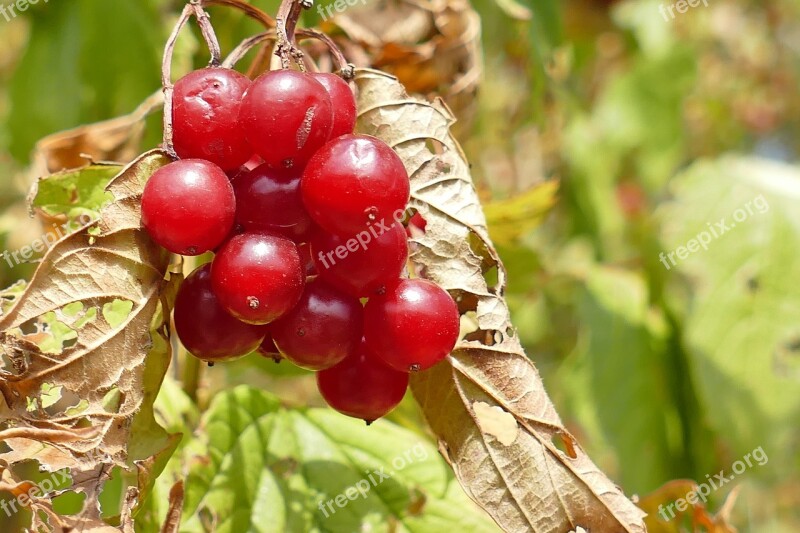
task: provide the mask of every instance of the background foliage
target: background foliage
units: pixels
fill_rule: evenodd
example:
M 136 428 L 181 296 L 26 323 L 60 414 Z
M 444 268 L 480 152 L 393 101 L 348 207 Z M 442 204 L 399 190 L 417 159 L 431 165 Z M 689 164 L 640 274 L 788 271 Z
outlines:
M 800 6 L 789 0 L 768 2 L 715 0 L 665 22 L 657 0 L 538 0 L 530 4 L 531 20 L 514 19 L 526 6 L 507 1 L 474 0 L 482 19 L 485 75 L 475 106 L 463 110 L 468 126 L 459 131 L 485 204 L 492 234 L 510 273 L 508 297 L 518 330 L 565 422 L 598 464 L 630 494 L 646 495 L 678 477 L 704 481 L 761 445 L 770 461 L 739 476 L 742 487 L 731 521 L 743 531 L 796 531 L 800 526 L 800 294 L 796 280 L 798 269 L 800 178 L 798 165 Z M 167 429 L 186 433 L 177 454 L 208 454 L 209 463 L 191 465 L 187 528 L 202 531 L 204 516 L 192 511 L 200 501 L 231 514 L 229 530 L 237 531 L 239 517 L 295 491 L 316 502 L 315 492 L 333 476 L 355 477 L 367 465 L 386 463 L 402 444 L 429 440 L 410 397 L 392 419 L 367 432 L 322 409 L 286 410 L 285 405 L 322 406 L 307 375 L 257 358 L 249 358 L 205 374 L 198 399 L 183 394 L 176 374 L 167 379 L 156 414 Z M 182 1 L 52 0 L 0 27 L 0 247 L 15 251 L 39 237 L 43 228 L 28 216 L 22 201 L 32 178 L 25 170 L 36 140 L 52 132 L 128 113 L 158 88 L 161 47 Z M 401 527 L 425 532 L 459 520 L 466 530 L 491 531 L 494 526 L 468 502 L 432 449 L 428 459 L 368 500 L 351 504 L 335 531 L 351 531 L 364 517 L 378 529 L 399 509 L 414 508 L 414 485 L 429 488 L 436 513 Z M 770 206 L 667 270 L 658 255 L 673 250 L 761 194 Z M 288 463 L 270 479 L 243 480 L 241 495 L 214 491 L 214 479 L 239 471 L 257 471 L 277 449 L 307 468 L 303 477 Z M 154 489 L 156 495 L 139 524 L 147 532 L 163 519 L 167 490 L 181 465 L 173 460 Z M 219 13 L 214 21 L 225 49 L 258 28 L 236 15 Z M 180 40 L 176 71 L 202 65 L 207 57 L 195 39 Z M 267 443 L 241 425 L 243 416 L 285 429 L 286 439 Z M 310 516 L 265 517 L 265 532 L 312 523 Z M 0 261 L 2 286 L 31 273 L 30 264 L 12 268 Z M 711 495 L 710 509 L 719 509 L 733 484 Z M 157 119 L 146 134 L 145 149 L 158 143 Z M 256 1 L 273 13 L 278 2 Z M 553 204 L 543 221 L 536 215 Z

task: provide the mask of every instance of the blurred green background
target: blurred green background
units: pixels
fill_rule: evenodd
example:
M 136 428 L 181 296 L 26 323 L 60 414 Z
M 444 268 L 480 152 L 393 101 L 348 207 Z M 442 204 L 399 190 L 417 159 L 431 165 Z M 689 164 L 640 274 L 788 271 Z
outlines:
M 800 5 L 795 1 L 713 0 L 665 20 L 658 0 L 539 0 L 528 2 L 474 0 L 483 25 L 484 75 L 469 127 L 459 131 L 490 221 L 490 229 L 510 274 L 508 298 L 520 334 L 566 424 L 599 465 L 629 494 L 644 497 L 672 479 L 689 478 L 702 482 L 760 447 L 770 459 L 736 477 L 742 487 L 731 520 L 742 531 L 800 531 L 800 192 L 798 157 L 800 122 Z M 16 251 L 42 234 L 41 226 L 28 216 L 23 199 L 34 176 L 26 171 L 35 142 L 49 133 L 129 113 L 159 87 L 162 46 L 183 2 L 162 0 L 50 0 L 9 21 L 0 22 L 0 248 Z M 314 403 L 310 388 L 284 385 L 268 362 L 234 364 L 215 389 L 245 381 L 273 386 L 276 392 Z M 225 50 L 259 27 L 234 13 L 214 11 L 214 22 Z M 181 39 L 174 69 L 179 73 L 203 64 L 207 55 L 196 39 Z M 12 268 L 3 260 L 0 275 L 3 286 L 32 273 L 32 264 Z M 698 249 L 691 242 L 724 220 L 729 229 Z M 709 508 L 720 508 L 734 482 L 710 496 Z M 408 426 L 416 416 L 410 405 L 394 419 Z M 146 135 L 145 148 L 158 143 L 158 120 Z M 274 14 L 277 1 L 253 0 Z M 552 204 L 542 221 L 537 214 Z

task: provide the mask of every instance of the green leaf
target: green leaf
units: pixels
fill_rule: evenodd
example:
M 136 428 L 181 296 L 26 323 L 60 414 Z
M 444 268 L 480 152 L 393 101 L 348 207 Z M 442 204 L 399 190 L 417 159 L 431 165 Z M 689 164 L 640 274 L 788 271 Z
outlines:
M 37 140 L 50 133 L 130 112 L 160 86 L 160 53 L 163 35 L 160 13 L 154 0 L 131 2 L 108 2 L 104 0 L 75 0 L 68 2 L 41 2 L 26 13 L 31 25 L 29 42 L 10 85 L 11 109 L 8 130 L 15 133 L 11 138 L 11 152 L 20 161 L 25 160 Z
M 594 267 L 587 276 L 585 290 L 579 308 L 583 342 L 578 355 L 588 376 L 588 385 L 572 392 L 576 395 L 589 396 L 606 440 L 611 443 L 618 457 L 626 458 L 619 465 L 621 476 L 617 479 L 629 490 L 635 492 L 651 490 L 670 477 L 673 465 L 682 459 L 681 441 L 669 438 L 680 433 L 680 417 L 675 407 L 674 391 L 667 386 L 671 369 L 666 350 L 668 329 L 662 315 L 650 308 L 647 288 L 641 276 L 612 268 Z
M 89 218 L 97 218 L 101 207 L 114 198 L 105 190 L 111 179 L 121 171 L 122 167 L 118 165 L 88 165 L 80 169 L 71 170 L 51 175 L 41 179 L 37 182 L 31 203 L 31 207 L 40 209 L 45 213 L 52 216 L 66 215 L 70 222 L 87 222 Z
M 203 432 L 186 446 L 182 455 L 188 471 L 182 531 L 188 532 L 212 530 L 218 533 L 250 531 L 267 532 L 317 532 L 390 531 L 437 532 L 447 528 L 478 532 L 498 531 L 491 521 L 468 500 L 432 444 L 418 435 L 384 421 L 379 421 L 368 427 L 364 423 L 324 409 L 287 409 L 272 395 L 246 385 L 216 396 L 201 422 Z
M 796 167 L 755 158 L 726 157 L 719 160 L 697 163 L 673 181 L 673 199 L 657 213 L 663 222 L 661 263 L 670 273 L 672 305 L 679 309 L 685 323 L 684 344 L 690 355 L 692 380 L 700 396 L 705 417 L 725 440 L 733 461 L 761 445 L 769 456 L 769 466 L 757 468 L 759 472 L 781 473 L 784 463 L 797 460 L 790 445 L 800 439 L 800 336 L 800 286 L 796 281 L 800 266 L 800 209 L 800 172 Z

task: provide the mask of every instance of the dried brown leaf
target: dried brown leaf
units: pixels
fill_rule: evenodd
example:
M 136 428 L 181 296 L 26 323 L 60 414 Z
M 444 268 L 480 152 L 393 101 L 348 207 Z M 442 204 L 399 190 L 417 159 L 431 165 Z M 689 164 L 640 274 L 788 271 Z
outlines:
M 137 156 L 145 127 L 145 118 L 163 106 L 163 93 L 159 91 L 143 102 L 132 114 L 92 124 L 83 125 L 79 127 L 50 135 L 37 142 L 34 151 L 31 172 L 32 176 L 41 176 L 67 169 L 77 168 L 85 164 L 88 158 L 95 161 L 114 161 L 124 163 L 131 161 Z
M 28 286 L 0 318 L 0 393 L 4 404 L 0 410 L 3 441 L 10 450 L 0 454 L 0 460 L 9 464 L 35 458 L 46 471 L 70 468 L 73 489 L 86 493 L 86 506 L 78 518 L 61 518 L 58 522 L 45 501 L 40 508 L 54 522 L 66 528 L 80 524 L 83 531 L 105 531 L 100 518 L 98 495 L 113 466 L 128 467 L 131 428 L 143 415 L 152 414 L 150 404 L 170 357 L 163 338 L 154 343 L 150 333 L 168 265 L 168 254 L 152 242 L 140 226 L 140 195 L 150 174 L 171 160 L 161 151 L 151 151 L 124 169 L 106 188 L 115 199 L 101 210 L 100 220 L 59 240 L 45 255 Z M 141 468 L 153 467 L 145 460 L 136 463 Z M 56 388 L 61 398 L 52 398 Z
M 458 300 L 461 312 L 472 314 L 478 329 L 461 341 L 446 362 L 412 377 L 412 390 L 440 444 L 440 448 L 467 493 L 507 531 L 566 532 L 580 527 L 593 532 L 645 532 L 643 514 L 594 464 L 564 428 L 536 370 L 524 352 L 512 326 L 504 297 L 505 271 L 492 245 L 464 155 L 449 131 L 455 118 L 440 99 L 431 103 L 410 97 L 394 77 L 374 70 L 358 70 L 356 80 L 359 90 L 359 131 L 378 136 L 395 149 L 405 163 L 411 177 L 412 205 L 428 221 L 425 233 L 414 238 L 412 260 L 420 272 L 445 288 Z M 496 268 L 498 282 L 489 287 L 485 275 Z M 561 452 L 553 440 L 563 440 L 570 455 Z M 511 418 L 519 434 L 513 435 Z
M 481 31 L 480 18 L 467 0 L 439 0 L 422 2 L 411 0 L 375 0 L 363 6 L 358 4 L 332 19 L 327 25 L 328 29 L 339 28 L 347 38 L 337 41 L 347 52 L 357 66 L 377 68 L 397 76 L 411 94 L 442 96 L 451 108 L 457 112 L 460 118 L 459 130 L 464 131 L 474 114 L 476 102 L 475 96 L 482 77 Z

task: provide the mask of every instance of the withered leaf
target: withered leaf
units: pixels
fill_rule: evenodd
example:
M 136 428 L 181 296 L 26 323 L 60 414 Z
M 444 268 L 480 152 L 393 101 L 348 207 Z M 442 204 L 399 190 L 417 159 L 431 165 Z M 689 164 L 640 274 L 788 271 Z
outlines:
M 411 175 L 412 205 L 427 221 L 426 232 L 413 238 L 412 259 L 420 273 L 444 287 L 458 300 L 462 314 L 470 314 L 478 329 L 461 342 L 447 360 L 428 371 L 412 376 L 411 388 L 439 442 L 441 450 L 467 493 L 507 531 L 564 532 L 580 529 L 601 532 L 645 532 L 644 515 L 592 462 L 564 427 L 544 389 L 541 379 L 514 332 L 504 297 L 505 272 L 489 238 L 484 215 L 472 183 L 466 158 L 449 131 L 455 119 L 440 99 L 431 103 L 410 97 L 395 78 L 375 70 L 357 70 L 356 81 L 359 92 L 359 131 L 380 137 L 398 152 Z M 496 285 L 488 286 L 486 274 L 496 269 Z M 519 433 L 514 436 L 510 416 L 516 424 Z M 554 443 L 563 440 L 567 454 Z
M 7 450 L 0 458 L 7 465 L 34 458 L 48 472 L 68 467 L 74 489 L 87 494 L 85 507 L 79 517 L 58 519 L 44 501 L 39 509 L 55 524 L 104 531 L 100 517 L 98 495 L 113 466 L 148 468 L 167 459 L 147 460 L 178 444 L 156 425 L 151 406 L 169 362 L 169 347 L 162 337 L 151 339 L 150 332 L 159 307 L 169 256 L 150 240 L 140 225 L 140 197 L 147 179 L 158 168 L 171 161 L 162 151 L 152 151 L 140 157 L 111 180 L 106 189 L 114 199 L 100 210 L 100 220 L 62 238 L 48 250 L 30 282 L 0 317 L 0 392 L 2 399 L 0 426 Z M 131 453 L 132 426 L 140 433 L 147 429 L 150 449 L 144 454 Z M 140 470 L 131 476 L 147 479 Z M 148 487 L 139 487 L 140 494 Z

